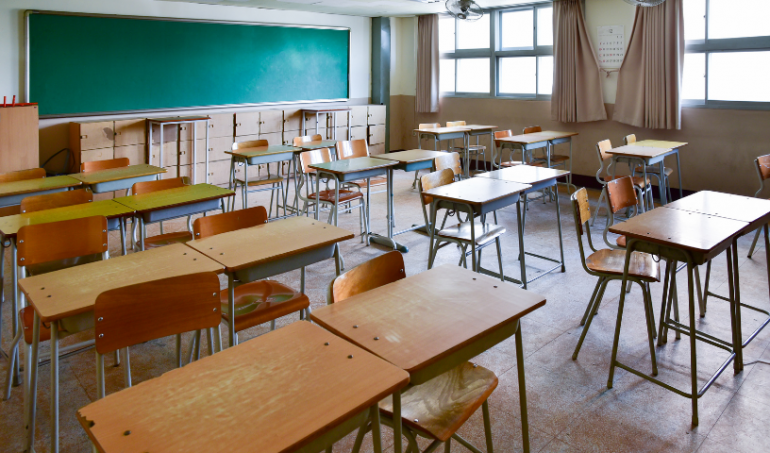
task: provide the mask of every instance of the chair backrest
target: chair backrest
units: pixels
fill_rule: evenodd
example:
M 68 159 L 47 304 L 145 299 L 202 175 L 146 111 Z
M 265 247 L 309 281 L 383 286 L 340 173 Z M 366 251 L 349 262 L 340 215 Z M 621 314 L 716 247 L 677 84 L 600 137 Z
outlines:
M 34 168 L 30 169 L 17 171 L 0 174 L 0 183 L 20 181 L 24 180 L 46 178 L 46 173 L 45 169 L 41 168 Z
M 423 201 L 423 205 L 429 205 L 432 201 L 432 197 L 423 195 L 422 192 L 454 182 L 454 172 L 449 168 L 443 170 L 434 172 L 424 175 L 420 178 L 420 190 Z
M 465 126 L 467 122 L 463 121 L 451 121 L 453 122 L 448 121 L 447 123 L 447 127 L 454 127 Z
M 315 135 L 295 137 L 293 140 L 293 144 L 295 147 L 300 145 L 304 143 L 313 142 L 318 142 L 323 140 L 323 136 L 319 134 L 315 134 Z
M 88 203 L 93 201 L 93 193 L 89 190 L 83 189 L 60 192 L 26 197 L 20 202 L 20 213 L 27 213 L 56 208 Z
M 757 167 L 759 174 L 760 178 L 760 182 L 770 178 L 770 154 L 766 155 L 760 156 L 755 159 L 755 163 Z
M 432 129 L 441 128 L 440 123 L 421 123 L 418 125 L 418 129 Z
M 454 176 L 462 174 L 462 170 L 461 166 L 460 157 L 458 153 L 450 152 L 434 159 L 434 163 L 435 171 L 440 171 L 446 169 L 452 169 Z
M 524 128 L 523 130 L 523 134 L 527 134 L 531 133 L 542 132 L 542 128 L 541 127 L 536 125 L 537 126 L 529 126 Z
M 101 354 L 105 354 L 126 347 L 156 339 L 181 333 L 216 327 L 221 323 L 220 302 L 220 285 L 218 276 L 213 272 L 205 272 L 174 277 L 113 289 L 100 294 L 97 298 L 94 306 L 96 351 Z
M 606 139 L 597 143 L 596 147 L 599 159 L 601 164 L 603 165 L 604 161 L 610 158 L 610 155 L 606 153 L 612 149 L 612 145 L 610 139 Z
M 359 265 L 334 279 L 331 290 L 331 303 L 338 302 L 356 295 L 402 279 L 406 277 L 403 256 L 399 251 L 391 251 Z
M 189 179 L 186 177 L 180 177 L 178 178 L 164 179 L 140 182 L 135 183 L 132 187 L 131 191 L 133 196 L 134 195 L 142 194 L 181 187 L 189 184 Z
M 369 157 L 369 152 L 366 139 L 356 139 L 358 140 L 344 141 L 338 141 L 336 144 L 337 159 L 341 160 L 362 157 Z
M 588 198 L 588 194 L 586 188 L 582 188 L 574 193 L 571 197 L 572 202 L 575 215 L 575 222 L 578 227 L 578 236 L 583 235 L 583 227 L 591 218 L 590 206 Z
M 30 266 L 47 262 L 97 254 L 102 254 L 108 251 L 107 219 L 103 216 L 88 217 L 33 225 L 26 225 L 19 229 L 17 236 L 17 243 L 18 247 L 17 262 L 18 266 Z
M 624 144 L 627 145 L 631 144 L 636 143 L 637 140 L 635 134 L 630 134 L 624 137 Z
M 606 186 L 608 197 L 608 201 L 611 212 L 614 214 L 620 210 L 626 208 L 636 206 L 638 201 L 631 176 L 624 176 L 608 182 Z
M 130 162 L 127 157 L 106 160 L 86 162 L 82 162 L 81 165 L 80 171 L 84 173 L 115 168 L 125 167 L 129 166 Z
M 258 206 L 247 209 L 235 210 L 230 212 L 198 218 L 193 222 L 193 231 L 195 239 L 200 239 L 227 232 L 263 224 L 268 222 L 268 217 L 266 209 L 262 206 Z
M 303 173 L 312 173 L 316 171 L 308 166 L 314 164 L 332 162 L 330 148 L 322 148 L 314 150 L 302 152 L 300 155 L 301 168 Z
M 240 142 L 234 142 L 232 145 L 231 150 L 234 151 L 239 149 L 269 146 L 268 141 L 263 139 L 258 140 L 252 140 Z

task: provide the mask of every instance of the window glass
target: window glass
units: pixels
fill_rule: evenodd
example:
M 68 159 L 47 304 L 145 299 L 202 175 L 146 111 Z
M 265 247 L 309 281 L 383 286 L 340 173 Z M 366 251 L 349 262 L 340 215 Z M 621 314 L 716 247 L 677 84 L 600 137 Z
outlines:
M 708 14 L 709 20 L 709 39 L 716 39 L 763 36 L 770 36 L 770 0 L 709 0 L 709 10 Z
M 490 63 L 488 58 L 467 58 L 463 59 L 457 59 L 457 66 L 456 70 L 457 74 L 456 88 L 457 92 L 464 93 L 489 93 L 490 89 Z
M 770 51 L 757 51 L 755 52 L 715 52 L 709 54 L 709 65 L 708 98 L 712 100 L 759 102 L 770 102 L 770 85 L 767 80 L 767 74 L 770 74 Z
M 538 94 L 545 95 L 551 95 L 553 86 L 553 56 L 543 56 L 538 58 Z
M 455 59 L 442 59 L 439 63 L 439 87 L 441 92 L 455 92 Z
M 530 94 L 534 95 L 536 92 L 536 80 L 537 75 L 536 64 L 536 57 L 514 57 L 500 58 L 499 63 L 499 92 L 502 94 Z
M 457 49 L 481 49 L 490 47 L 490 18 L 491 14 L 485 14 L 481 19 L 473 21 L 463 20 L 457 21 Z
M 532 48 L 534 45 L 534 16 L 533 9 L 525 9 L 527 10 L 512 11 L 501 13 L 501 47 L 505 49 L 508 48 Z
M 705 40 L 705 30 L 706 0 L 684 0 L 683 6 L 684 14 L 684 26 L 685 40 Z
M 685 53 L 682 81 L 681 99 L 701 100 L 705 100 L 705 86 L 706 82 L 705 75 L 705 53 Z
M 439 20 L 439 52 L 455 52 L 455 20 L 451 17 L 441 17 Z
M 553 10 L 552 6 L 547 8 L 537 8 L 537 46 L 549 46 L 553 45 Z

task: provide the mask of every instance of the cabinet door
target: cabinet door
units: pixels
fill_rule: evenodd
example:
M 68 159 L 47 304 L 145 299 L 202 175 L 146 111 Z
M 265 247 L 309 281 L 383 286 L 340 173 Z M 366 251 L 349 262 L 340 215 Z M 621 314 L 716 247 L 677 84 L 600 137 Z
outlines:
M 284 122 L 283 131 L 296 131 L 300 130 L 301 126 L 301 111 L 297 109 L 292 109 L 283 111 Z
M 377 125 L 375 126 L 369 126 L 369 145 L 382 144 L 385 142 L 385 125 Z
M 235 114 L 235 136 L 243 136 L 257 134 L 259 133 L 260 113 L 258 112 L 251 112 L 239 113 L 241 112 Z
M 168 167 L 177 165 L 178 161 L 178 144 L 175 142 L 166 142 L 163 147 L 163 161 L 160 167 Z M 158 166 L 160 146 L 157 144 L 152 144 L 150 164 Z
M 179 139 L 180 125 L 164 125 L 163 128 L 163 139 L 165 143 L 171 142 L 175 142 Z M 152 124 L 152 143 L 156 144 L 160 142 L 160 125 L 156 124 Z M 187 135 L 191 136 L 191 132 L 187 131 Z
M 282 145 L 282 132 L 274 132 L 272 133 L 265 133 L 259 135 L 258 139 L 263 140 L 267 140 L 269 145 Z
M 234 133 L 234 113 L 225 113 L 221 114 L 217 114 L 207 115 L 211 118 L 209 121 L 209 138 L 229 136 L 232 137 Z M 205 138 L 206 124 L 205 122 L 196 123 L 197 131 L 197 138 Z M 193 136 L 191 136 L 184 139 L 191 140 Z
M 349 139 L 353 140 L 364 139 L 364 140 L 368 139 L 367 132 L 367 127 L 365 126 L 357 126 L 351 128 L 351 138 Z
M 219 137 L 215 138 L 209 138 L 209 148 L 207 150 L 210 162 L 220 160 L 229 160 L 230 156 L 224 152 L 231 150 L 233 139 L 230 137 Z M 192 163 L 192 156 L 193 150 L 192 145 L 192 141 L 184 141 L 180 143 L 179 151 L 180 157 L 180 165 L 187 165 Z M 205 139 L 199 139 L 197 145 L 196 163 L 205 163 Z
M 78 123 L 80 148 L 81 151 L 87 150 L 98 149 L 113 147 L 115 138 L 114 133 L 114 123 L 111 121 L 103 122 L 90 122 Z
M 351 126 L 364 126 L 368 124 L 367 119 L 368 111 L 367 106 L 351 106 Z
M 383 154 L 385 153 L 385 147 L 384 143 L 382 144 L 370 145 L 369 148 L 370 155 L 374 155 Z
M 346 127 L 337 127 L 336 130 L 336 139 L 339 140 L 350 140 L 350 138 L 348 135 L 348 128 Z
M 114 122 L 115 134 L 115 138 L 114 142 L 115 146 L 121 146 L 138 144 L 142 144 L 146 143 L 146 119 L 132 119 L 130 120 L 120 120 Z
M 348 126 L 348 122 L 349 112 L 344 111 L 341 111 L 333 113 L 336 117 L 336 127 L 346 127 Z
M 229 180 L 230 160 L 222 160 L 224 161 L 209 162 L 209 169 L 208 173 L 209 179 L 208 183 L 215 185 L 225 185 L 229 184 Z M 206 178 L 205 163 L 198 163 L 196 166 L 196 183 L 202 183 L 206 182 Z M 236 171 L 237 176 L 239 173 L 242 177 L 242 168 L 240 172 Z
M 113 159 L 114 157 L 113 148 L 104 148 L 100 149 L 95 149 L 91 150 L 81 151 L 81 163 L 84 162 L 99 161 Z
M 117 146 L 114 149 L 114 157 L 117 158 L 128 157 L 130 165 L 146 164 L 146 144 L 133 144 L 135 145 Z
M 386 123 L 386 106 L 382 105 L 369 105 L 368 108 L 368 125 L 378 125 Z
M 282 132 L 283 128 L 283 110 L 269 110 L 260 112 L 260 127 L 259 134 L 269 134 L 271 133 Z

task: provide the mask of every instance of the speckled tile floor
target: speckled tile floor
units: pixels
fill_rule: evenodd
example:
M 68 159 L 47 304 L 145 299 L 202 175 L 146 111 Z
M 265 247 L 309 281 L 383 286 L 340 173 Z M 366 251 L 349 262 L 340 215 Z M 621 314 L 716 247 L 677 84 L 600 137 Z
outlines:
M 767 451 L 767 427 L 770 417 L 770 330 L 761 333 L 745 351 L 746 369 L 737 376 L 728 369 L 699 401 L 701 425 L 692 428 L 690 401 L 622 370 L 616 370 L 614 389 L 607 389 L 607 377 L 620 288 L 618 283 L 611 284 L 577 361 L 570 359 L 581 330 L 579 323 L 595 282 L 580 266 L 574 222 L 568 197 L 564 191 L 560 201 L 567 272 L 549 274 L 531 284 L 529 289 L 547 297 L 547 305 L 523 319 L 523 331 L 532 452 L 730 451 L 747 453 Z M 515 352 L 512 338 L 476 358 L 477 362 L 497 373 L 500 383 L 490 399 L 495 450 L 499 452 L 522 451 Z M 89 452 L 90 443 L 75 417 L 76 409 L 95 399 L 94 353 L 88 352 L 61 360 L 61 452 Z M 619 359 L 644 371 L 650 369 L 640 292 L 636 287 L 629 295 L 621 338 Z M 558 257 L 554 203 L 532 202 L 527 215 L 526 250 Z M 173 339 L 161 339 L 131 348 L 134 383 L 158 376 L 174 366 Z M 765 253 L 745 258 L 752 235 L 738 241 L 743 302 L 768 307 Z M 657 348 L 661 379 L 686 389 L 689 384 L 689 342 L 674 340 L 671 334 L 668 343 Z M 21 387 L 15 387 L 9 401 L 0 402 L 0 452 L 21 452 L 23 435 Z M 396 218 L 399 228 L 423 222 L 416 192 L 411 189 L 412 175 L 396 171 Z M 37 451 L 49 450 L 49 367 L 41 365 L 35 445 Z M 335 273 L 332 260 L 308 267 L 306 289 L 314 307 L 325 305 L 328 286 Z M 427 269 L 428 238 L 415 233 L 407 233 L 396 238 L 410 249 L 405 255 L 407 274 L 412 275 Z M 498 219 L 508 230 L 502 241 L 506 274 L 518 275 L 515 209 L 501 210 Z M 729 314 L 723 302 L 711 299 L 707 316 L 696 321 L 701 328 L 723 338 L 729 338 Z M 367 247 L 358 238 L 341 244 L 348 269 L 384 252 L 384 248 L 374 245 Z M 702 343 L 698 345 L 700 384 L 725 359 L 725 352 Z M 372 229 L 378 232 L 385 229 L 385 193 L 372 194 Z M 480 414 L 475 414 L 459 433 L 483 447 L 483 426 Z M 4 285 L 6 300 L 2 307 L 3 349 L 10 344 L 10 278 Z M 727 290 L 724 258 L 716 259 L 711 286 L 718 292 Z M 121 368 L 107 367 L 107 392 L 116 392 L 122 387 Z M 460 254 L 454 247 L 441 249 L 436 264 L 457 263 Z M 762 320 L 756 313 L 743 309 L 744 332 L 748 334 Z M 356 232 L 359 228 L 357 212 L 340 216 L 340 226 Z M 549 263 L 530 258 L 527 262 L 530 276 L 543 271 Z M 279 281 L 299 287 L 299 271 L 276 276 Z M 334 452 L 349 452 L 354 441 L 350 435 L 335 445 Z M 241 342 L 268 331 L 268 325 L 240 333 Z M 652 285 L 654 306 L 659 307 L 662 283 Z M 595 244 L 600 244 L 604 217 L 598 219 L 594 235 Z M 387 452 L 392 452 L 392 434 L 385 430 L 383 441 Z M 184 228 L 183 221 L 166 222 L 166 232 Z M 485 252 L 484 264 L 495 269 L 494 251 Z M 111 238 L 111 254 L 119 255 L 119 242 L 114 232 Z M 299 320 L 295 314 L 279 319 L 278 327 Z M 267 203 L 267 197 L 250 195 L 250 205 Z M 66 338 L 63 345 L 89 336 L 89 332 Z M 0 371 L 4 377 L 9 360 L 1 358 Z M 685 301 L 686 284 L 680 283 L 680 300 Z M 682 303 L 682 318 L 687 323 L 687 309 Z M 455 443 L 452 452 L 468 451 Z M 43 345 L 40 353 L 45 358 L 49 346 Z M 371 451 L 371 441 L 366 441 L 364 451 Z M 11 261 L 6 253 L 6 276 Z M 595 202 L 599 193 L 591 192 L 591 201 Z M 157 234 L 157 226 L 152 226 L 149 234 Z

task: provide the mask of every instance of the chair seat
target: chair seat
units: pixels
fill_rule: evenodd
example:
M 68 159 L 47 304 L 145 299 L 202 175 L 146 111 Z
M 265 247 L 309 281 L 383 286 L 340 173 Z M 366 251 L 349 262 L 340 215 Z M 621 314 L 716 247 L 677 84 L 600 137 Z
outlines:
M 387 184 L 387 178 L 385 177 L 370 178 L 370 185 L 371 187 L 383 185 Z M 365 178 L 360 180 L 354 180 L 347 183 L 353 184 L 360 187 L 366 187 L 366 182 Z
M 362 198 L 363 194 L 359 191 L 341 190 L 339 192 L 339 201 L 343 203 L 350 201 L 355 199 Z M 319 192 L 319 200 L 331 203 L 335 203 L 335 190 L 326 190 Z M 316 193 L 312 193 L 308 198 L 312 200 L 316 200 Z
M 151 249 L 177 243 L 185 243 L 193 239 L 192 234 L 188 231 L 167 233 L 145 238 L 144 245 L 146 249 Z
M 427 382 L 410 388 L 401 395 L 402 420 L 405 425 L 433 436 L 433 438 L 443 442 L 449 439 L 487 399 L 497 386 L 498 380 L 493 372 L 485 368 L 467 362 Z M 392 419 L 392 397 L 389 397 L 379 403 L 381 412 Z
M 590 255 L 586 260 L 586 266 L 593 271 L 616 275 L 623 275 L 626 255 L 626 251 L 622 250 L 618 250 L 602 249 Z M 629 268 L 629 275 L 650 282 L 656 282 L 660 281 L 660 274 L 659 263 L 655 261 L 650 254 L 638 252 L 633 252 Z
M 309 307 L 309 298 L 305 295 L 273 280 L 259 280 L 235 287 L 235 332 L 240 331 L 281 317 Z M 228 300 L 228 289 L 221 291 L 220 295 L 222 306 L 222 318 L 229 323 Z
M 476 220 L 474 226 L 477 246 L 483 246 L 506 232 L 506 229 L 502 226 L 491 224 L 483 223 L 479 220 Z M 471 226 L 470 222 L 464 222 L 457 225 L 445 228 L 436 233 L 439 237 L 449 238 L 471 243 Z
M 283 178 L 279 176 L 274 176 L 276 177 L 272 177 L 261 179 L 253 180 L 249 180 L 248 185 L 249 187 L 256 186 L 260 186 L 270 184 L 279 184 L 283 182 Z M 245 185 L 244 181 L 240 179 L 235 179 L 236 185 Z
M 647 166 L 646 169 L 648 175 L 652 174 L 655 175 L 659 175 L 659 167 L 655 166 Z M 668 167 L 664 167 L 664 174 L 668 177 L 672 175 L 673 169 Z M 643 173 L 644 170 L 644 166 L 637 166 L 634 171 L 637 173 Z

